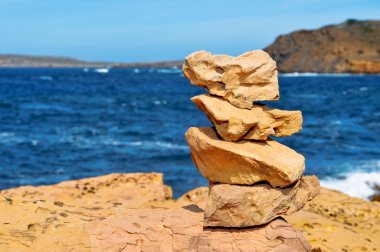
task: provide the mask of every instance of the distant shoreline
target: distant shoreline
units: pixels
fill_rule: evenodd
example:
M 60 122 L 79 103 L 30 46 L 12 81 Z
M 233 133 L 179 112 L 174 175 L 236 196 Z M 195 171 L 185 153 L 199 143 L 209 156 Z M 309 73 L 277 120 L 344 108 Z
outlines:
M 116 65 L 90 65 L 92 66 L 84 65 L 77 65 L 73 66 L 69 65 L 56 66 L 58 65 L 50 66 L 44 66 L 46 65 L 38 66 L 4 66 L 0 65 L 0 70 L 11 69 L 85 69 L 89 69 L 93 70 L 106 68 L 111 69 L 137 69 L 161 69 L 159 68 L 168 69 L 178 69 L 180 72 L 182 68 L 182 62 L 178 61 L 180 64 L 170 64 L 170 62 L 154 63 L 136 63 Z M 380 73 L 355 73 L 346 72 L 348 73 L 332 72 L 279 72 L 279 77 L 291 78 L 302 77 L 349 77 L 372 76 L 379 76 L 380 78 Z
M 0 68 L 100 68 L 104 67 L 121 68 L 141 68 L 145 67 L 150 68 L 160 68 L 181 67 L 183 62 L 179 60 L 168 61 L 152 62 L 138 62 L 134 63 L 112 62 L 96 62 L 84 61 L 73 58 L 64 57 L 42 56 L 15 55 L 14 55 L 0 55 Z

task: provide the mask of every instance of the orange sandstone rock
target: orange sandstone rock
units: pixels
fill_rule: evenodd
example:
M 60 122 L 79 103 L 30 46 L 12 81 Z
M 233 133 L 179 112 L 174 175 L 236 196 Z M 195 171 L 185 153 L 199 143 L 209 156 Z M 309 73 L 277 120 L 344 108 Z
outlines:
M 206 204 L 204 226 L 231 227 L 244 227 L 255 226 L 268 223 L 279 216 L 291 214 L 303 208 L 306 202 L 314 198 L 319 192 L 319 182 L 316 176 L 307 176 L 302 178 L 296 184 L 286 188 L 274 188 L 267 184 L 259 184 L 251 186 L 247 186 L 223 184 L 215 184 L 210 190 L 209 197 Z
M 56 185 L 37 187 L 23 187 L 0 191 L 0 195 L 7 195 L 7 198 L 0 196 L 0 251 L 114 251 L 129 246 L 148 246 L 143 237 L 139 239 L 127 239 L 131 244 L 125 243 L 126 237 L 130 237 L 123 230 L 132 231 L 119 227 L 125 224 L 136 226 L 130 216 L 137 216 L 134 220 L 147 219 L 145 213 L 140 215 L 141 208 L 154 204 L 154 208 L 147 217 L 153 216 L 177 216 L 175 220 L 179 222 L 178 217 L 182 215 L 180 220 L 183 225 L 187 223 L 188 213 L 192 214 L 191 210 L 200 212 L 196 215 L 199 220 L 198 229 L 203 225 L 203 209 L 205 208 L 208 191 L 205 187 L 197 188 L 187 193 L 178 200 L 168 199 L 165 192 L 169 188 L 162 183 L 162 174 L 138 174 L 114 174 L 75 181 L 68 181 Z M 288 244 L 292 241 L 304 244 L 303 235 L 316 251 L 377 251 L 380 246 L 380 202 L 373 202 L 352 197 L 337 191 L 322 188 L 320 194 L 305 205 L 304 209 L 285 217 L 294 227 L 303 233 L 295 233 L 288 223 L 283 222 L 274 229 L 270 227 L 272 223 L 265 228 L 266 236 L 272 237 L 267 243 Z M 250 232 L 240 232 L 247 230 L 227 229 L 215 229 L 219 232 L 212 244 L 224 242 L 226 237 L 238 235 L 247 239 L 252 236 Z M 251 251 L 260 250 L 257 244 L 263 243 L 267 238 L 257 241 L 249 240 L 246 248 L 244 240 L 239 241 L 241 251 Z M 212 245 L 208 246 L 203 239 L 191 238 L 193 241 L 189 251 L 196 251 L 195 244 L 206 244 L 204 251 L 212 251 Z M 110 185 L 90 193 L 84 187 L 85 182 L 96 187 L 105 182 Z M 230 243 L 225 245 L 225 250 L 219 245 L 220 251 L 229 251 L 232 243 L 226 239 Z M 164 228 L 165 234 L 173 231 L 169 228 Z M 156 222 L 158 226 L 153 228 L 160 230 L 163 226 Z M 190 237 L 196 237 L 202 233 L 193 233 Z M 169 208 L 169 212 L 164 213 L 163 208 Z M 124 222 L 123 215 L 129 216 Z M 95 221 L 97 226 L 89 226 Z M 172 209 L 181 209 L 179 213 Z M 251 228 L 248 230 L 256 230 L 259 228 Z M 108 240 L 100 240 L 106 236 Z M 287 251 L 293 251 L 291 246 Z M 123 193 L 130 197 L 123 197 Z M 138 208 L 133 211 L 129 208 Z M 109 245 L 106 250 L 106 241 Z M 164 192 L 156 194 L 156 191 Z M 139 233 L 143 233 L 141 227 Z
M 372 202 L 362 199 L 353 197 L 338 191 L 322 188 L 320 194 L 315 197 L 312 201 L 308 202 L 302 210 L 292 215 L 285 217 L 288 221 L 304 234 L 307 239 L 312 245 L 315 251 L 378 251 L 380 247 L 380 202 Z
M 203 215 L 203 211 L 193 204 L 182 208 L 174 209 L 137 209 L 128 211 L 124 216 L 114 216 L 104 220 L 89 222 L 85 225 L 93 241 L 93 247 L 100 251 L 115 249 L 115 251 L 150 251 L 154 252 L 159 251 L 216 251 L 248 251 L 308 251 L 312 248 L 301 235 L 282 219 L 276 219 L 271 223 L 260 227 L 250 228 L 240 230 L 228 228 L 224 229 L 204 228 L 202 223 Z
M 278 76 L 276 62 L 265 52 L 261 50 L 254 50 L 256 51 L 247 52 L 237 57 L 225 55 L 213 55 L 206 51 L 198 51 L 187 56 L 183 68 L 184 75 L 190 80 L 192 84 L 205 87 L 210 93 L 224 98 L 236 107 L 243 108 L 252 108 L 253 101 L 268 100 L 279 100 Z
M 199 95 L 192 98 L 192 100 L 200 109 L 206 113 L 208 117 L 214 125 L 219 135 L 226 141 L 236 141 L 240 139 L 265 140 L 270 136 L 282 137 L 289 136 L 301 130 L 302 126 L 302 115 L 301 111 L 288 111 L 269 108 L 263 105 L 254 104 L 251 109 L 241 109 L 232 105 L 224 99 L 208 95 Z
M 94 178 L 64 182 L 56 185 L 37 187 L 24 187 L 0 191 L 0 251 L 126 251 L 145 251 L 149 252 L 166 251 L 282 251 L 310 251 L 310 246 L 300 233 L 294 229 L 284 219 L 278 219 L 267 225 L 243 230 L 203 228 L 203 210 L 197 206 L 189 203 L 204 200 L 208 189 L 202 188 L 188 193 L 177 201 L 172 200 L 168 194 L 168 187 L 162 184 L 162 174 L 115 174 Z M 169 202 L 173 203 L 170 209 L 159 207 L 160 203 L 164 205 Z M 150 202 L 158 204 L 153 208 L 141 208 Z M 89 186 L 92 193 L 83 188 Z
M 305 169 L 305 160 L 303 156 L 291 149 L 273 140 L 263 141 L 249 141 L 229 142 L 221 140 L 217 135 L 214 129 L 210 128 L 198 128 L 192 127 L 187 131 L 185 135 L 189 145 L 194 163 L 202 175 L 211 181 L 232 184 L 250 185 L 260 181 L 266 181 L 274 187 L 287 187 L 300 179 Z
M 172 198 L 172 192 L 170 187 L 163 184 L 163 175 L 159 173 L 128 173 L 126 174 L 111 174 L 93 178 L 87 178 L 78 180 L 66 181 L 54 185 L 44 186 L 26 186 L 0 191 L 0 195 L 13 199 L 30 200 L 37 200 L 41 199 L 60 202 L 70 201 L 72 204 L 91 207 L 111 208 L 123 204 L 128 204 L 129 208 L 139 207 L 148 202 L 153 201 L 164 201 Z

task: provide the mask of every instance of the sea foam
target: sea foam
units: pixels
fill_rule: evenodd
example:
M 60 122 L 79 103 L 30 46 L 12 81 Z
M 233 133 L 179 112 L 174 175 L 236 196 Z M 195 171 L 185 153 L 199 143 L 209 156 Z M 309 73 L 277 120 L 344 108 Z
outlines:
M 321 180 L 321 185 L 324 187 L 341 191 L 351 196 L 367 199 L 375 193 L 374 186 L 380 184 L 380 171 L 378 172 L 354 172 L 346 174 L 344 179 L 329 178 Z
M 174 68 L 159 68 L 161 69 L 157 69 L 157 73 L 166 74 L 175 74 L 182 73 L 182 69 Z

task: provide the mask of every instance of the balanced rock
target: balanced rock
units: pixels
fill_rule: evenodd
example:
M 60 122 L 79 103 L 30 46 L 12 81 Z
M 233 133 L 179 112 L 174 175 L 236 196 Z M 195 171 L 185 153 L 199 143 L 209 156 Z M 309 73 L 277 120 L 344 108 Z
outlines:
M 237 142 L 228 142 L 220 139 L 213 128 L 200 128 L 192 127 L 186 132 L 185 136 L 190 147 L 192 159 L 198 169 L 202 175 L 211 181 L 232 184 L 241 184 L 250 185 L 260 181 L 267 181 L 274 187 L 285 187 L 290 185 L 300 179 L 305 169 L 305 160 L 303 156 L 288 147 L 273 140 L 263 141 L 248 141 L 244 140 Z
M 223 97 L 228 100 L 231 104 L 241 108 L 252 108 L 253 101 L 272 100 L 279 100 L 278 76 L 276 63 L 267 53 L 261 50 L 256 50 L 248 52 L 236 57 L 225 55 L 213 55 L 206 51 L 198 51 L 187 56 L 183 68 L 184 75 L 190 80 L 192 84 L 205 87 L 211 94 Z
M 251 186 L 232 185 L 224 184 L 215 184 L 210 190 L 209 197 L 206 204 L 204 226 L 235 227 L 243 227 L 254 226 L 268 223 L 279 216 L 284 215 L 288 215 L 299 210 L 304 206 L 306 202 L 314 198 L 319 192 L 320 188 L 318 178 L 314 176 L 308 176 L 303 178 L 295 184 L 286 188 L 274 188 L 268 184 L 259 184 Z
M 302 129 L 302 115 L 301 111 L 288 111 L 269 108 L 263 105 L 254 104 L 251 110 L 238 108 L 232 105 L 224 99 L 218 97 L 207 95 L 199 95 L 192 98 L 192 100 L 201 110 L 205 112 L 214 125 L 218 133 L 224 140 L 231 141 L 236 141 L 241 139 L 265 140 L 271 135 L 279 137 L 289 136 L 296 133 Z

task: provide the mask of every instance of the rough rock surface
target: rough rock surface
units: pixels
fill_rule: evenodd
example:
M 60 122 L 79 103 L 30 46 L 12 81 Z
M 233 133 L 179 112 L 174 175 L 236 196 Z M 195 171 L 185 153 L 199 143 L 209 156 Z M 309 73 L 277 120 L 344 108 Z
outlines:
M 204 229 L 202 225 L 203 211 L 194 205 L 175 209 L 142 209 L 130 210 L 125 215 L 112 217 L 105 220 L 96 221 L 88 223 L 87 229 L 94 238 L 92 238 L 94 247 L 100 251 L 115 249 L 114 251 L 163 251 L 238 251 L 308 251 L 310 247 L 303 237 L 287 223 L 281 219 L 277 219 L 273 222 L 267 225 L 260 227 L 241 230 L 231 229 Z M 111 239 L 116 236 L 119 239 Z
M 248 52 L 236 57 L 225 55 L 213 55 L 206 51 L 198 51 L 187 56 L 183 68 L 184 75 L 190 80 L 192 84 L 205 87 L 211 94 L 223 97 L 235 106 L 242 108 L 251 108 L 254 101 L 267 100 L 279 100 L 279 92 L 276 62 L 272 60 L 266 52 L 259 50 L 254 51 Z
M 180 208 L 190 204 L 198 205 L 200 209 L 204 209 L 208 195 L 208 189 L 204 187 L 197 188 L 187 193 L 177 200 L 170 199 L 160 196 L 155 199 L 155 191 L 162 191 L 157 195 L 165 195 L 168 188 L 154 178 L 162 178 L 162 175 L 138 174 L 115 174 L 105 176 L 70 182 L 64 187 L 55 185 L 39 187 L 24 187 L 0 191 L 2 195 L 12 193 L 12 198 L 7 197 L 6 202 L 0 195 L 0 251 L 71 251 L 100 251 L 88 240 L 92 237 L 95 245 L 96 236 L 90 236 L 82 223 L 88 223 L 98 215 L 106 224 L 107 216 L 115 216 L 115 212 L 126 214 L 131 205 L 135 208 L 148 207 Z M 340 192 L 322 188 L 321 192 L 300 211 L 285 217 L 288 221 L 303 233 L 315 251 L 379 251 L 380 243 L 379 237 L 380 231 L 380 203 L 367 201 L 349 196 Z M 92 193 L 79 186 L 84 182 L 96 186 L 110 180 L 112 179 L 112 186 L 105 187 Z M 119 236 L 116 227 L 114 235 L 109 235 L 109 244 L 118 244 Z M 37 226 L 55 231 L 55 238 L 46 233 L 41 228 L 38 232 Z M 132 191 L 136 197 L 122 197 L 121 190 L 125 195 Z M 136 182 L 129 183 L 124 179 L 114 179 L 119 178 L 134 178 Z M 58 218 L 62 225 L 54 225 L 54 217 Z M 111 245 L 109 249 L 101 249 L 107 251 L 117 251 L 117 245 L 114 250 Z M 29 189 L 37 193 L 28 195 Z M 199 214 L 201 223 L 203 213 Z M 146 187 L 154 189 L 145 191 Z M 251 246 L 247 251 L 253 251 Z M 82 207 L 83 202 L 88 206 Z M 113 201 L 119 197 L 118 202 Z M 74 198 L 69 198 L 71 193 Z M 197 209 L 193 205 L 191 209 Z M 78 183 L 79 188 L 75 188 Z M 140 189 L 144 193 L 139 193 Z M 65 195 L 62 199 L 61 195 Z
M 349 20 L 341 24 L 326 26 L 316 30 L 303 30 L 280 36 L 270 46 L 265 49 L 276 61 L 280 72 L 329 72 L 340 73 L 344 72 L 359 73 L 380 73 L 380 21 L 367 21 Z
M 305 205 L 304 209 L 292 215 L 284 217 L 293 225 L 304 234 L 307 239 L 312 245 L 315 251 L 380 251 L 380 202 L 373 202 L 349 196 L 338 191 L 322 188 L 321 193 L 311 201 Z
M 240 229 L 225 229 L 203 228 L 203 209 L 188 202 L 204 200 L 208 190 L 201 188 L 187 194 L 177 201 L 167 198 L 167 186 L 162 185 L 162 174 L 113 174 L 108 176 L 75 181 L 65 182 L 57 185 L 38 187 L 24 187 L 1 191 L 0 200 L 0 251 L 137 251 L 272 251 L 310 251 L 310 246 L 301 234 L 292 228 L 287 222 L 280 218 L 267 225 L 254 228 Z M 157 208 L 160 203 L 164 205 L 168 202 L 172 203 L 171 209 Z M 89 192 L 82 187 L 92 185 L 96 189 Z M 157 205 L 153 208 L 145 206 L 153 203 Z
M 285 187 L 290 185 L 299 179 L 302 175 L 305 169 L 305 161 L 304 157 L 293 150 L 273 140 L 263 141 L 249 141 L 229 142 L 221 140 L 217 135 L 214 129 L 210 128 L 198 128 L 192 127 L 187 131 L 185 135 L 191 151 L 192 158 L 196 166 L 202 175 L 211 181 L 232 184 L 241 184 L 250 185 L 260 181 L 267 181 L 274 187 Z
M 283 217 L 288 221 L 303 233 L 303 234 L 311 244 L 314 252 L 321 251 L 379 251 L 380 243 L 380 239 L 378 239 L 380 232 L 380 202 L 373 202 L 349 196 L 338 191 L 321 188 L 320 193 L 312 200 L 307 203 L 300 211 Z M 201 187 L 189 192 L 192 196 L 187 195 L 186 198 L 191 200 L 192 204 L 196 204 L 201 208 L 205 208 L 207 199 L 208 192 L 206 188 Z
M 19 198 L 23 200 L 40 200 L 40 199 L 52 201 L 69 201 L 73 204 L 91 208 L 92 207 L 112 208 L 121 204 L 128 204 L 129 208 L 139 207 L 148 202 L 153 201 L 164 201 L 172 198 L 172 192 L 170 187 L 163 184 L 163 178 L 162 174 L 156 173 L 130 173 L 126 174 L 111 174 L 94 178 L 69 181 L 62 182 L 55 185 L 33 187 L 35 186 L 26 186 L 0 191 L 0 195 L 10 198 Z M 98 199 L 107 199 L 107 205 L 103 201 Z
M 303 177 L 295 185 L 285 188 L 272 188 L 268 183 L 249 186 L 222 184 L 215 184 L 210 190 L 209 198 L 206 205 L 204 225 L 216 227 L 247 227 L 260 225 L 268 223 L 279 216 L 291 214 L 299 210 L 304 206 L 306 202 L 314 198 L 319 192 L 319 180 L 314 176 Z
M 218 97 L 207 95 L 199 95 L 192 98 L 192 100 L 200 109 L 206 113 L 208 117 L 214 125 L 219 135 L 226 141 L 236 141 L 240 139 L 257 140 L 265 140 L 270 136 L 282 137 L 289 136 L 296 133 L 302 129 L 302 115 L 301 111 L 288 111 L 269 108 L 263 105 L 254 104 L 250 110 L 238 108 L 232 105 L 224 99 Z

